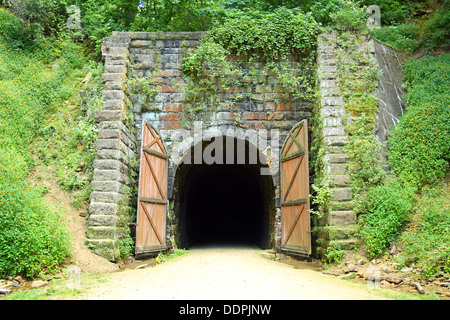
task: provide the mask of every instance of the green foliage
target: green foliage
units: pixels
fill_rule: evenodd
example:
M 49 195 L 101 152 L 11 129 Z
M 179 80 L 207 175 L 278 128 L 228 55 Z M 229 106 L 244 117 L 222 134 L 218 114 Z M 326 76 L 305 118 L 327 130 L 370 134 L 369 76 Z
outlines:
M 24 46 L 24 43 L 28 43 L 32 40 L 29 35 L 23 32 L 22 25 L 22 20 L 14 15 L 10 11 L 0 8 L 0 33 L 5 39 L 8 44 L 12 47 L 19 47 Z
M 79 56 L 80 50 L 63 36 L 57 41 L 46 40 L 35 43 L 23 49 L 14 49 L 4 40 L 14 38 L 16 29 L 12 28 L 0 28 L 0 59 L 2 63 L 0 67 L 0 235 L 0 276 L 20 274 L 31 277 L 39 276 L 44 272 L 50 272 L 57 268 L 70 254 L 67 230 L 60 213 L 53 211 L 46 206 L 42 197 L 42 189 L 29 187 L 27 176 L 32 168 L 34 161 L 31 155 L 32 144 L 45 116 L 73 93 L 73 83 L 69 80 L 83 59 Z M 55 128 L 47 126 L 42 129 L 42 135 L 49 137 L 53 135 Z M 6 19 L 0 24 L 3 26 L 14 20 L 13 16 L 6 14 L 2 8 L 0 12 Z
M 351 179 L 350 184 L 352 188 L 352 192 L 355 194 L 355 198 L 358 198 L 358 195 L 362 194 L 373 186 L 381 184 L 385 177 L 385 173 L 382 168 L 381 160 L 380 156 L 381 152 L 381 147 L 375 136 L 372 134 L 358 134 L 351 137 L 345 149 L 350 159 L 351 159 L 348 164 L 352 169 L 350 173 Z
M 447 188 L 438 186 L 424 191 L 417 204 L 416 214 L 410 227 L 401 237 L 401 241 L 403 250 L 400 254 L 399 260 L 402 266 L 409 266 L 413 263 L 420 266 L 422 270 L 421 275 L 425 278 L 431 278 L 441 272 L 450 273 L 450 199 Z
M 327 264 L 332 264 L 337 263 L 342 260 L 345 256 L 345 250 L 342 249 L 341 245 L 335 243 L 331 243 L 327 248 L 325 255 L 326 260 Z
M 361 31 L 365 30 L 367 21 L 368 15 L 364 6 L 360 7 L 356 2 L 348 0 L 342 0 L 342 5 L 339 10 L 335 12 L 330 14 L 332 25 L 335 29 L 343 31 Z
M 325 25 L 329 25 L 332 21 L 331 15 L 336 12 L 339 11 L 342 5 L 342 0 L 319 0 L 314 2 L 310 9 L 311 12 L 316 21 Z
M 173 251 L 175 250 L 170 250 L 168 251 L 159 253 L 156 258 L 156 262 L 159 264 L 180 256 L 184 255 L 185 254 L 184 250 L 179 250 Z
M 426 0 L 411 0 L 407 1 L 397 0 L 362 0 L 361 4 L 366 5 L 364 6 L 376 5 L 380 7 L 381 15 L 381 22 L 382 26 L 388 26 L 406 22 L 410 19 L 414 10 L 422 6 L 422 3 L 426 3 Z
M 19 274 L 29 277 L 38 277 L 44 272 L 51 272 L 64 262 L 69 253 L 69 240 L 66 227 L 60 213 L 50 210 L 44 203 L 41 194 L 35 189 L 30 188 L 26 183 L 27 166 L 23 158 L 12 148 L 1 148 L 0 165 L 0 277 L 8 275 L 13 276 Z
M 404 73 L 406 84 L 410 87 L 405 99 L 409 102 L 406 111 L 399 124 L 393 129 L 388 142 L 390 164 L 394 172 L 407 183 L 417 188 L 438 182 L 444 177 L 446 171 L 449 167 L 450 151 L 450 111 L 448 107 L 450 103 L 450 54 L 446 54 L 439 57 L 428 56 L 418 60 L 411 59 L 404 64 Z
M 233 18 L 229 20 L 210 31 L 206 38 L 212 38 L 212 41 L 220 44 L 229 51 L 238 55 L 247 55 L 252 53 L 256 53 L 265 61 L 272 61 L 282 59 L 294 52 L 298 54 L 305 54 L 310 52 L 316 44 L 316 37 L 319 32 L 319 26 L 310 14 L 295 13 L 285 8 L 278 8 L 275 12 L 269 13 L 254 11 L 249 12 L 237 18 Z
M 440 9 L 436 11 L 430 19 L 426 21 L 422 35 L 422 43 L 425 47 L 427 49 L 431 51 L 437 49 L 446 49 L 450 48 L 450 27 L 449 29 L 450 21 L 450 2 L 446 1 L 444 5 Z
M 102 85 L 100 78 L 103 68 L 102 64 L 92 63 L 86 63 L 80 71 L 80 75 L 90 75 L 89 79 L 82 90 L 82 99 L 70 97 L 60 108 L 61 111 L 56 110 L 48 114 L 45 118 L 35 140 L 35 145 L 39 159 L 46 165 L 54 168 L 55 176 L 58 183 L 64 190 L 70 191 L 73 206 L 79 208 L 88 201 L 91 189 L 90 184 L 92 176 L 92 164 L 95 157 L 95 142 L 98 134 L 92 118 L 86 115 L 91 114 L 98 108 L 101 98 Z
M 140 31 L 191 31 L 206 30 L 210 28 L 213 22 L 214 17 L 223 13 L 224 8 L 220 6 L 222 1 L 212 0 L 205 0 L 199 1 L 195 0 L 183 1 L 161 0 L 148 0 L 146 1 L 141 1 L 138 13 L 131 27 L 133 30 Z
M 383 253 L 389 244 L 397 238 L 400 233 L 403 226 L 407 222 L 414 207 L 413 198 L 414 200 L 414 194 L 412 190 L 404 186 L 394 178 L 383 185 L 373 187 L 367 191 L 363 200 L 360 204 L 359 211 L 363 213 L 359 216 L 358 235 L 362 237 L 365 249 L 370 257 L 376 257 Z
M 191 81 L 187 84 L 186 93 L 186 104 L 199 104 L 205 108 L 219 104 L 217 92 L 230 92 L 231 88 L 258 86 L 267 88 L 269 75 L 277 80 L 275 84 L 279 100 L 294 98 L 300 98 L 311 99 L 313 94 L 314 64 L 313 58 L 318 34 L 321 30 L 310 14 L 295 13 L 285 8 L 279 8 L 272 13 L 253 11 L 233 17 L 209 31 L 196 51 L 186 55 L 182 62 L 184 71 Z M 298 67 L 293 67 L 289 59 L 292 55 L 297 57 Z M 236 89 L 235 101 L 247 98 Z
M 399 9 L 404 7 L 404 18 L 396 19 L 397 23 L 393 24 L 389 23 L 387 25 L 383 24 L 381 29 L 374 29 L 371 33 L 374 38 L 387 44 L 398 50 L 403 50 L 411 52 L 422 52 L 427 53 L 442 49 L 448 49 L 450 46 L 450 30 L 448 27 L 450 23 L 450 4 L 447 0 L 442 4 L 431 4 L 431 9 L 419 1 L 415 3 L 407 3 L 399 6 Z M 428 14 L 421 18 L 417 18 L 413 19 L 412 13 L 415 8 L 427 9 Z M 382 9 L 382 20 L 392 12 L 387 12 Z M 392 0 L 386 2 L 397 2 Z
M 112 0 L 114 1 L 106 0 L 85 0 L 78 4 L 80 8 L 81 23 L 84 25 L 85 31 L 89 36 L 89 38 L 93 43 L 95 47 L 95 54 L 100 55 L 100 50 L 103 38 L 111 35 L 112 31 L 124 31 L 129 28 L 129 24 L 127 24 L 127 19 L 128 9 L 133 1 L 121 0 Z
M 418 35 L 420 30 L 420 26 L 415 24 L 401 24 L 397 26 L 386 26 L 372 31 L 372 36 L 378 40 L 398 50 L 402 50 L 410 52 L 413 52 L 419 48 L 420 43 Z
M 325 147 L 323 133 L 323 120 L 320 114 L 320 110 L 316 109 L 310 123 L 311 123 L 312 139 L 310 154 L 311 154 L 310 175 L 312 177 L 311 192 L 312 190 L 311 199 L 311 207 L 310 212 L 316 216 L 319 219 L 323 218 L 329 211 L 329 205 L 332 194 L 330 186 L 331 183 L 329 174 L 326 169 L 327 163 L 325 159 Z
M 17 16 L 21 24 L 22 30 L 25 36 L 30 37 L 35 40 L 41 40 L 55 31 L 61 23 L 65 22 L 66 16 L 66 8 L 69 3 L 65 0 L 5 0 L 4 2 L 7 8 Z
M 380 156 L 381 146 L 374 134 L 376 127 L 376 119 L 375 115 L 378 109 L 378 99 L 372 93 L 376 88 L 378 80 L 376 73 L 377 67 L 371 59 L 367 48 L 363 49 L 363 41 L 361 36 L 342 31 L 338 40 L 342 48 L 337 51 L 338 61 L 338 73 L 341 80 L 341 91 L 344 97 L 344 104 L 348 119 L 346 129 L 350 139 L 344 148 L 350 159 L 348 164 L 352 191 L 356 198 L 360 196 L 371 187 L 382 183 L 384 176 Z

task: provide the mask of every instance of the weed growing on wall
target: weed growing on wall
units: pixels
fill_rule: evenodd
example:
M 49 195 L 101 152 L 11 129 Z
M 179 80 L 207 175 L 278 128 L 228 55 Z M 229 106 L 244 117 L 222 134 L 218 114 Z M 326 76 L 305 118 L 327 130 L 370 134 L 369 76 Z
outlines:
M 325 153 L 326 153 L 323 134 L 323 120 L 317 107 L 311 120 L 312 136 L 311 148 L 310 152 L 311 156 L 310 175 L 312 177 L 311 192 L 312 190 L 311 199 L 311 208 L 310 212 L 318 219 L 322 219 L 329 211 L 329 207 L 332 194 L 331 187 L 330 189 L 331 180 L 330 176 L 326 169 L 327 162 L 325 160 Z M 319 106 L 319 102 L 316 102 L 316 106 Z
M 377 85 L 377 64 L 370 56 L 369 48 L 365 46 L 365 36 L 348 32 L 341 32 L 339 41 L 341 48 L 337 51 L 338 61 L 338 74 L 341 81 L 341 92 L 344 98 L 344 104 L 347 114 L 347 121 L 346 130 L 349 136 L 349 140 L 345 148 L 347 154 L 351 160 L 348 164 L 352 191 L 356 198 L 370 188 L 383 182 L 384 174 L 381 163 L 380 152 L 381 147 L 374 134 L 376 129 L 376 113 L 378 109 L 378 99 L 373 95 Z
M 218 93 L 231 93 L 231 99 L 236 102 L 252 98 L 252 92 L 236 90 L 241 87 L 248 88 L 259 86 L 264 89 L 277 92 L 277 101 L 291 101 L 295 99 L 302 99 L 311 100 L 313 94 L 314 64 L 317 36 L 320 31 L 319 25 L 310 14 L 295 13 L 285 8 L 280 8 L 272 13 L 265 13 L 257 11 L 251 11 L 231 18 L 209 31 L 196 51 L 186 56 L 182 61 L 184 74 L 187 76 L 186 101 L 187 108 L 205 110 L 221 104 Z M 274 84 L 269 82 L 269 78 L 276 79 Z
M 368 15 L 366 12 L 366 7 L 360 5 L 354 1 L 348 0 L 342 0 L 340 5 L 335 12 L 330 12 L 331 23 L 337 30 L 344 31 L 349 31 L 358 32 L 365 31 Z

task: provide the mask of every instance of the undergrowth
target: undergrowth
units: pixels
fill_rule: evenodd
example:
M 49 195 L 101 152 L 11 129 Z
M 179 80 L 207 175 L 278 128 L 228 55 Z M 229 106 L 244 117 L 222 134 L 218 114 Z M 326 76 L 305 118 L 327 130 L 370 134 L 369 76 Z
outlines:
M 15 36 L 10 34 L 20 29 L 19 22 L 15 16 L 4 9 L 0 9 L 0 58 L 2 62 L 0 68 L 0 229 L 0 276 L 13 276 L 18 274 L 28 277 L 38 277 L 47 272 L 54 272 L 71 254 L 69 235 L 62 212 L 57 212 L 49 208 L 44 202 L 41 188 L 32 188 L 28 182 L 28 177 L 35 163 L 33 157 L 34 139 L 40 134 L 51 136 L 53 129 L 41 127 L 47 114 L 54 112 L 59 105 L 74 94 L 74 87 L 79 71 L 85 60 L 78 46 L 72 43 L 71 39 L 63 34 L 56 40 L 48 39 L 36 42 L 22 50 L 4 39 Z

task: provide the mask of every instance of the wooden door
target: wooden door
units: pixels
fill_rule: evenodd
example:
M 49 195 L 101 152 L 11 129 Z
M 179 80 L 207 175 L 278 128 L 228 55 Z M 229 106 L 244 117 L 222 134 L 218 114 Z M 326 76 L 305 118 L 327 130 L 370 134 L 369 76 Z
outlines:
M 160 136 L 154 128 L 146 122 L 144 122 L 142 132 L 141 158 L 140 162 L 139 183 L 135 252 L 138 254 L 156 252 L 166 249 L 166 221 L 168 206 L 167 194 L 168 184 L 168 156 Z
M 308 142 L 308 132 L 307 121 L 303 120 L 294 127 L 290 132 L 283 146 L 281 153 L 280 171 L 281 189 L 281 250 L 286 251 L 309 255 L 311 254 L 311 246 L 309 189 Z

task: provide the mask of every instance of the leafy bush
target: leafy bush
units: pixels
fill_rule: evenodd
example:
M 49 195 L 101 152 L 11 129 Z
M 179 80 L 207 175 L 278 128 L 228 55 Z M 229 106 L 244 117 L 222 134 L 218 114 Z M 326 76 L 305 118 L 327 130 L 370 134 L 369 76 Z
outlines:
M 192 53 L 185 55 L 182 62 L 184 73 L 189 76 L 185 90 L 185 111 L 195 110 L 204 110 L 204 108 L 212 108 L 221 102 L 217 94 L 241 86 L 259 85 L 268 88 L 268 75 L 276 79 L 277 94 L 276 99 L 280 100 L 291 97 L 308 99 L 312 97 L 314 72 L 313 68 L 316 43 L 320 27 L 310 14 L 295 13 L 294 11 L 281 7 L 272 12 L 251 11 L 234 16 L 209 31 L 198 48 Z M 289 63 L 289 59 L 292 55 L 297 56 L 300 67 L 294 67 Z M 245 98 L 243 94 L 235 91 L 234 101 Z
M 331 16 L 331 15 L 339 10 L 342 5 L 342 0 L 320 0 L 318 1 L 314 1 L 314 2 L 310 9 L 311 12 L 316 21 L 323 24 L 324 25 L 328 25 L 332 21 Z
M 352 188 L 352 192 L 357 195 L 364 192 L 373 186 L 383 183 L 385 176 L 385 172 L 382 167 L 382 162 L 380 158 L 381 150 L 381 146 L 374 135 L 365 133 L 359 134 L 359 133 L 351 136 L 348 143 L 345 148 L 347 154 L 351 160 L 348 165 L 355 168 L 350 174 L 351 180 L 350 184 Z
M 406 111 L 398 125 L 394 128 L 388 141 L 389 155 L 389 161 L 394 172 L 407 183 L 418 189 L 427 184 L 433 184 L 440 181 L 449 167 L 450 153 L 450 111 L 449 107 L 450 103 L 450 53 L 438 57 L 427 56 L 420 60 L 410 59 L 404 66 L 404 74 L 406 83 L 410 88 L 404 98 L 409 101 Z
M 124 0 L 115 0 L 111 1 L 101 0 L 102 1 L 94 0 L 88 0 L 81 3 L 80 8 L 81 22 L 95 47 L 95 53 L 99 56 L 103 38 L 111 35 L 112 31 L 126 31 L 128 26 L 126 18 L 127 16 L 127 7 L 131 8 L 131 4 Z
M 366 7 L 360 7 L 356 2 L 348 0 L 343 0 L 341 8 L 337 11 L 330 14 L 332 25 L 335 28 L 342 31 L 363 31 L 366 27 L 367 19 L 369 15 L 366 12 Z
M 410 188 L 406 188 L 394 179 L 383 185 L 373 187 L 367 192 L 359 210 L 362 213 L 359 217 L 358 234 L 362 237 L 364 245 L 369 257 L 375 257 L 383 253 L 387 246 L 398 237 L 405 222 L 407 222 L 414 207 L 413 201 L 414 197 L 414 193 Z
M 22 25 L 22 20 L 7 10 L 0 8 L 0 33 L 5 39 L 8 44 L 12 47 L 23 47 L 27 43 L 31 42 L 31 38 L 27 34 L 23 32 Z
M 419 48 L 420 42 L 418 37 L 420 29 L 420 26 L 415 24 L 402 24 L 397 26 L 388 26 L 373 30 L 371 35 L 376 39 L 380 41 L 389 45 L 395 49 L 399 50 L 403 50 L 412 52 Z
M 47 39 L 21 49 L 12 50 L 11 46 L 5 40 L 15 36 L 15 28 L 1 28 L 14 20 L 14 16 L 0 12 L 7 19 L 0 21 L 0 62 L 0 133 L 0 276 L 20 274 L 31 277 L 36 277 L 47 271 L 51 271 L 61 264 L 68 256 L 70 250 L 67 231 L 60 214 L 49 209 L 45 204 L 40 191 L 29 186 L 27 177 L 34 161 L 31 155 L 32 143 L 47 112 L 69 97 L 73 91 L 73 84 L 71 80 L 75 67 L 79 66 L 83 60 L 76 46 L 63 37 L 58 42 Z M 48 136 L 52 135 L 53 128 L 49 127 L 42 131 Z M 51 63 L 50 69 L 46 63 Z
M 422 268 L 422 277 L 429 278 L 434 276 L 441 272 L 450 273 L 450 198 L 448 195 L 448 189 L 437 187 L 423 193 L 417 205 L 417 211 L 410 228 L 402 235 L 401 239 L 403 250 L 400 255 L 400 261 L 402 266 L 408 266 L 414 263 Z
M 247 55 L 253 53 L 259 54 L 263 61 L 268 61 L 277 60 L 285 57 L 293 52 L 302 54 L 307 53 L 313 49 L 317 42 L 316 37 L 319 32 L 319 26 L 310 13 L 306 14 L 300 13 L 296 14 L 291 10 L 281 7 L 271 13 L 252 11 L 238 17 L 227 20 L 224 24 L 217 26 L 208 33 L 208 38 L 210 38 L 215 42 L 220 44 L 229 51 L 238 55 Z
M 26 164 L 21 156 L 14 149 L 0 148 L 0 277 L 8 275 L 13 276 L 19 274 L 29 277 L 39 277 L 44 271 L 50 272 L 63 263 L 69 254 L 69 240 L 67 230 L 60 214 L 51 210 L 44 204 L 42 197 L 36 189 L 32 189 L 26 185 Z
M 450 21 L 450 2 L 446 1 L 443 7 L 435 12 L 431 19 L 426 22 L 423 33 L 423 43 L 426 48 L 431 49 L 441 48 L 446 49 L 450 48 L 450 27 L 449 29 Z
M 25 35 L 30 37 L 35 40 L 40 40 L 49 35 L 61 24 L 65 22 L 66 18 L 66 10 L 67 2 L 64 0 L 5 0 L 4 2 L 6 7 L 12 12 L 13 12 L 20 22 L 22 31 Z

